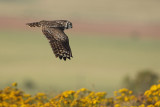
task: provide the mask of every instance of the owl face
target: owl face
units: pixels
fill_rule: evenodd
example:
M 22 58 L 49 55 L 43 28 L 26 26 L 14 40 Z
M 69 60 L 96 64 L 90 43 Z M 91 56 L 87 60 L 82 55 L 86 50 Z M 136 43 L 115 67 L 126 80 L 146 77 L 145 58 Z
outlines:
M 69 29 L 72 28 L 72 23 L 68 21 L 66 23 L 65 29 Z

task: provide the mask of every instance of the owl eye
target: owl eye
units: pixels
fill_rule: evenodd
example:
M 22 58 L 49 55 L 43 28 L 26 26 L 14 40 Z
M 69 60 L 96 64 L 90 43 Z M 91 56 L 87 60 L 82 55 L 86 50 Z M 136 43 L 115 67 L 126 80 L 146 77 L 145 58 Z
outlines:
M 65 26 L 65 29 L 69 29 L 72 28 L 72 23 L 68 22 L 67 22 Z

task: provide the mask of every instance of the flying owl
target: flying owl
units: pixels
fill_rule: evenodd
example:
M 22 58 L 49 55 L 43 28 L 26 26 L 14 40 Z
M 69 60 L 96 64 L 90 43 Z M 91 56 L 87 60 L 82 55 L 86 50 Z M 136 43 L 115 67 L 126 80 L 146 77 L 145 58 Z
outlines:
M 43 21 L 30 23 L 25 24 L 31 27 L 42 27 L 42 31 L 43 33 L 49 41 L 49 42 L 54 53 L 56 57 L 60 57 L 58 58 L 66 60 L 68 58 L 69 60 L 72 56 L 72 52 L 69 44 L 69 40 L 67 36 L 64 32 L 65 29 L 69 29 L 72 28 L 72 23 L 70 21 L 64 20 L 59 20 L 49 21 L 41 20 Z

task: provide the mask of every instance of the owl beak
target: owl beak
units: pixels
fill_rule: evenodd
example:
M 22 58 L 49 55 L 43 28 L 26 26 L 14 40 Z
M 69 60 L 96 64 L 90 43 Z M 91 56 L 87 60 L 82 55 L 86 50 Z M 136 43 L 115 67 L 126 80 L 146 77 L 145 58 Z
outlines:
M 70 25 L 70 28 L 72 28 L 72 25 Z

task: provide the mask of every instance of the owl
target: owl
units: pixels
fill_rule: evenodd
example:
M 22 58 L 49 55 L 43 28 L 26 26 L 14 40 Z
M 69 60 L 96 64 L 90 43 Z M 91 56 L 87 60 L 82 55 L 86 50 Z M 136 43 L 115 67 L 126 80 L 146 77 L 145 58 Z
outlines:
M 67 57 L 69 59 L 71 59 L 72 56 L 73 58 L 72 54 L 71 47 L 70 49 L 69 41 L 68 37 L 64 32 L 65 29 L 69 29 L 72 28 L 72 23 L 69 21 L 65 20 L 61 20 L 47 21 L 43 20 L 39 22 L 28 23 L 25 25 L 28 25 L 30 27 L 42 27 L 42 31 L 43 33 L 49 41 L 50 44 L 54 54 L 55 54 L 55 56 L 66 61 Z

